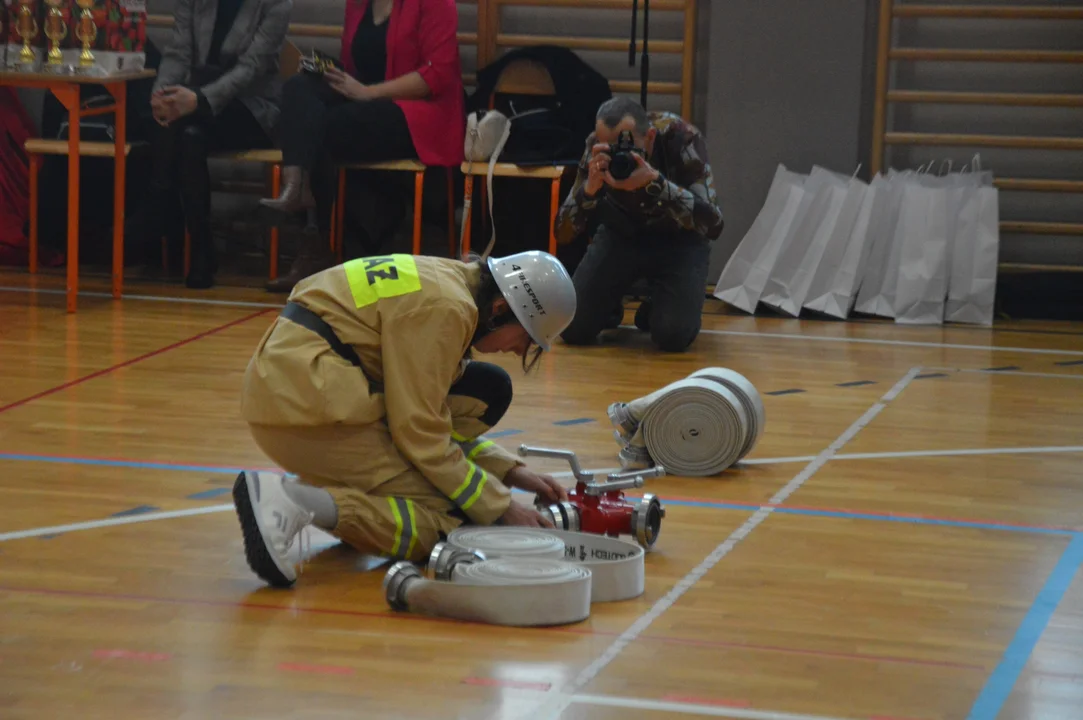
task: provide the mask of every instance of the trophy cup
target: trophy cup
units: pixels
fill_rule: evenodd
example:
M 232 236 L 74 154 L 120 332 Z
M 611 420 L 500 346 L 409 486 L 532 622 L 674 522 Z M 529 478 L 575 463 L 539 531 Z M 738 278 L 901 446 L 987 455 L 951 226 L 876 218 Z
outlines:
M 45 34 L 50 42 L 47 58 L 47 65 L 49 69 L 55 71 L 59 70 L 63 60 L 60 48 L 61 42 L 67 34 L 68 28 L 60 9 L 66 0 L 44 0 L 49 8 L 45 23 Z
M 35 53 L 30 43 L 37 37 L 39 29 L 32 7 L 33 0 L 19 0 L 19 13 L 15 28 L 17 34 L 23 41 L 23 46 L 19 58 L 21 64 L 32 68 L 35 61 Z
M 81 11 L 75 34 L 82 43 L 82 48 L 79 58 L 79 67 L 84 70 L 93 67 L 95 62 L 95 57 L 90 48 L 97 36 L 97 29 L 91 9 L 94 5 L 94 0 L 75 0 Z

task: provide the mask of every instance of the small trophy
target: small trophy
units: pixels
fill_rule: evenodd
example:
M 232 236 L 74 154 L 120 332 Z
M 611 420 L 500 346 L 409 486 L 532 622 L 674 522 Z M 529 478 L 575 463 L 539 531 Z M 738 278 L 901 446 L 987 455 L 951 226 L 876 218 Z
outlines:
M 39 29 L 33 10 L 33 0 L 19 0 L 19 13 L 15 28 L 17 34 L 23 41 L 23 46 L 19 58 L 21 64 L 32 68 L 35 62 L 35 54 L 31 44 L 37 36 Z
M 68 31 L 68 27 L 64 19 L 60 8 L 66 0 L 44 0 L 49 8 L 45 23 L 45 34 L 50 42 L 47 58 L 47 64 L 50 70 L 56 71 L 60 68 L 63 59 L 60 46 Z
M 79 67 L 85 69 L 93 67 L 95 63 L 95 57 L 90 48 L 97 36 L 97 29 L 91 9 L 93 8 L 95 0 L 75 0 L 81 11 L 75 34 L 82 43 L 82 48 L 79 58 Z

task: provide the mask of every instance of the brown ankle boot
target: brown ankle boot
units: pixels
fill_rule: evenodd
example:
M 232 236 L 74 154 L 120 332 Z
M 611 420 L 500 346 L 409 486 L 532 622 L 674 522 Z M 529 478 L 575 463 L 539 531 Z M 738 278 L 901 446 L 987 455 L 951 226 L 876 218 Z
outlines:
M 306 234 L 303 244 L 288 273 L 268 282 L 266 286 L 267 291 L 286 293 L 290 292 L 296 283 L 311 275 L 336 265 L 336 259 L 329 247 L 327 240 L 319 233 Z
M 281 212 L 292 213 L 315 205 L 312 197 L 308 173 L 296 166 L 283 166 L 282 171 L 282 188 L 277 198 L 264 198 L 260 200 L 261 205 Z

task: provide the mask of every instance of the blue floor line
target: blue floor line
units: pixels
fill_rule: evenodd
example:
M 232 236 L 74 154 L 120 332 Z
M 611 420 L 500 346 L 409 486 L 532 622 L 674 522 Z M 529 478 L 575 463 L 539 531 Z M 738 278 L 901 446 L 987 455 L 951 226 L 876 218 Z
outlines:
M 996 720 L 1054 613 L 1070 586 L 1083 560 L 1083 537 L 1076 535 L 1071 541 L 1040 591 L 1008 647 L 971 708 L 966 720 Z
M 1072 530 L 942 519 L 868 514 L 857 512 L 778 507 L 775 513 L 845 519 L 852 519 L 965 528 L 1066 536 L 1077 536 L 1083 534 Z M 213 466 L 191 465 L 85 458 L 62 458 L 24 454 L 0 453 L 0 460 L 7 460 L 118 467 L 156 469 L 191 472 L 236 474 L 243 468 Z M 760 505 L 703 501 L 686 501 L 666 500 L 663 496 L 662 503 L 667 505 L 753 512 L 759 509 Z M 189 499 L 209 499 L 230 491 L 226 488 L 216 488 L 191 495 Z

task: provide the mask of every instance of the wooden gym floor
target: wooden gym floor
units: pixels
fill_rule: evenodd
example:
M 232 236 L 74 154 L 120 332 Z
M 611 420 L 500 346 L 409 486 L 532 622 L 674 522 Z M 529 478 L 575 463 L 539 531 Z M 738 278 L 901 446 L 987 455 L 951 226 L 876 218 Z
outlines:
M 660 718 L 702 716 L 772 720 L 1062 719 L 1083 717 L 1083 361 L 1083 325 L 1015 322 L 990 330 L 748 318 L 708 303 L 704 332 L 689 355 L 660 356 L 636 333 L 626 333 L 624 347 L 555 350 L 536 376 L 517 380 L 515 404 L 499 428 L 511 448 L 522 442 L 574 449 L 591 469 L 615 467 L 617 449 L 604 415 L 610 401 L 633 399 L 706 365 L 726 366 L 746 374 L 764 395 L 767 431 L 745 465 L 716 478 L 664 478 L 648 482 L 669 508 L 657 548 L 647 559 L 647 592 L 637 601 L 595 606 L 591 619 L 571 628 L 521 630 L 469 625 L 389 612 L 379 589 L 384 570 L 366 571 L 364 559 L 322 538 L 294 591 L 267 590 L 246 567 L 228 490 L 239 467 L 267 466 L 238 416 L 238 386 L 249 355 L 282 299 L 255 289 L 193 293 L 175 288 L 130 286 L 129 293 L 171 294 L 173 301 L 84 295 L 77 316 L 64 314 L 61 279 L 8 274 L 0 280 L 0 499 L 0 714 L 1 718 Z M 87 291 L 107 291 L 102 281 L 84 280 Z

